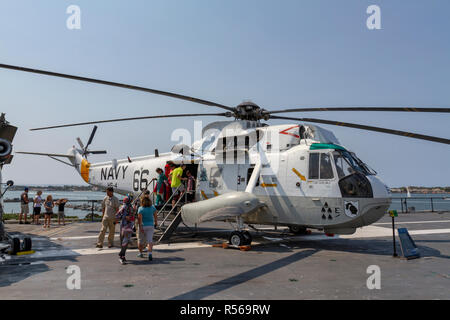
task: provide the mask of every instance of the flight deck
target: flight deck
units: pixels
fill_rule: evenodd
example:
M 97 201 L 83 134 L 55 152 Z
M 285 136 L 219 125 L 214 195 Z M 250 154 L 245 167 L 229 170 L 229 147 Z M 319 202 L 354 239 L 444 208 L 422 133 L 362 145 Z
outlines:
M 49 230 L 35 225 L 6 224 L 6 229 L 11 235 L 20 237 L 31 236 L 35 254 L 16 256 L 2 256 L 0 264 L 0 296 L 4 299 L 221 299 L 229 300 L 270 299 L 450 299 L 450 212 L 428 213 L 400 214 L 396 221 L 396 228 L 407 228 L 419 249 L 422 257 L 412 260 L 393 257 L 391 218 L 387 215 L 375 224 L 359 229 L 352 235 L 330 236 L 316 231 L 308 235 L 295 236 L 286 229 L 260 226 L 257 231 L 251 230 L 253 241 L 250 251 L 227 249 L 212 246 L 227 241 L 230 229 L 228 224 L 216 222 L 204 224 L 197 230 L 180 227 L 170 243 L 155 245 L 152 262 L 137 257 L 137 249 L 132 249 L 127 252 L 128 265 L 121 265 L 118 260 L 119 247 L 99 249 L 95 248 L 100 223 L 76 222 L 61 226 L 53 225 Z M 80 267 L 81 289 L 69 290 L 67 284 L 71 266 Z M 371 276 L 370 266 L 380 267 L 380 289 L 375 288 L 369 289 L 368 280 Z M 397 238 L 397 252 L 401 254 L 401 248 Z M 120 236 L 116 233 L 116 245 Z

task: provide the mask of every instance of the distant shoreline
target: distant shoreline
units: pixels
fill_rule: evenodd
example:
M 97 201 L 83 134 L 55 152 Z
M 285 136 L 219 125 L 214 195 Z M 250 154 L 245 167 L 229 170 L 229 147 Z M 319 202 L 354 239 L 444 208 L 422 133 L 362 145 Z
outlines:
M 35 192 L 34 191 L 42 190 L 51 191 L 63 191 L 67 192 L 76 191 L 102 191 L 102 189 L 101 188 L 89 185 L 60 185 L 62 186 L 52 185 L 43 186 L 35 185 L 16 185 L 12 187 L 8 190 L 15 191 L 23 191 L 25 187 L 29 187 L 29 191 Z
M 49 191 L 63 191 L 67 192 L 76 191 L 103 191 L 103 189 L 101 188 L 89 185 L 27 185 L 29 186 L 21 185 L 16 185 L 9 189 L 12 191 L 22 191 L 26 187 L 28 187 L 30 191 L 44 190 Z M 407 188 L 411 194 L 446 194 L 450 193 L 450 187 L 426 187 L 408 186 L 410 187 L 396 187 L 390 188 L 391 192 L 396 194 L 401 193 L 408 193 Z
M 450 193 L 450 187 L 400 187 L 396 188 L 390 188 L 391 192 L 394 193 L 408 193 L 408 189 L 409 189 L 409 193 L 414 194 L 446 194 Z

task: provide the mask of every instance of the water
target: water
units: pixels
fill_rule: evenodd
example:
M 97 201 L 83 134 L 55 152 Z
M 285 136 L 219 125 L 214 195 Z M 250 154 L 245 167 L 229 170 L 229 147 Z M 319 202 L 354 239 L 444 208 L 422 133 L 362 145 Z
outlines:
M 83 191 L 75 191 L 71 192 L 59 191 L 47 191 L 43 190 L 42 198 L 45 199 L 50 193 L 54 199 L 65 198 L 71 200 L 102 200 L 105 196 L 105 192 Z M 4 202 L 4 213 L 20 213 L 20 202 Z M 90 211 L 79 210 L 65 207 L 65 216 L 75 216 L 80 218 L 84 218 Z M 7 191 L 4 197 L 6 199 L 12 199 L 19 198 L 23 191 Z M 29 197 L 30 199 L 34 198 L 37 193 L 33 191 L 29 191 Z M 67 204 L 78 205 L 84 204 L 84 202 L 76 202 L 70 203 Z M 32 213 L 32 204 L 30 204 L 30 213 Z M 57 212 L 57 208 L 54 208 L 54 212 Z
M 450 211 L 450 194 L 411 194 L 411 198 L 407 198 L 407 204 L 409 208 L 414 207 L 416 211 L 431 211 L 431 202 L 429 198 L 434 198 L 433 203 L 435 211 Z M 81 191 L 75 191 L 71 192 L 57 191 L 48 192 L 44 190 L 42 197 L 45 198 L 48 194 L 52 195 L 54 199 L 65 198 L 72 200 L 101 200 L 105 197 L 105 192 Z M 392 194 L 392 204 L 389 210 L 396 210 L 401 212 L 401 198 L 406 198 L 407 194 Z M 4 202 L 4 213 L 20 213 L 20 203 L 14 203 Z M 83 219 L 90 211 L 79 210 L 70 208 L 65 209 L 66 216 L 75 216 Z M 22 191 L 8 191 L 5 195 L 5 199 L 9 199 L 20 198 Z M 35 192 L 29 192 L 29 196 L 31 200 L 35 195 Z M 75 202 L 71 204 L 79 205 L 84 203 L 83 202 Z M 30 204 L 30 213 L 32 209 Z M 418 199 L 420 198 L 428 198 L 426 199 Z M 447 198 L 447 200 L 441 199 L 443 198 Z
M 392 194 L 392 204 L 389 210 L 396 210 L 401 213 L 401 198 L 406 198 L 408 208 L 415 207 L 415 211 L 431 211 L 431 202 L 430 198 L 433 198 L 433 206 L 435 211 L 450 211 L 450 194 L 411 194 L 411 198 L 407 198 L 407 193 L 397 194 Z M 419 199 L 421 198 L 427 198 L 425 199 Z M 402 206 L 405 208 L 405 205 Z

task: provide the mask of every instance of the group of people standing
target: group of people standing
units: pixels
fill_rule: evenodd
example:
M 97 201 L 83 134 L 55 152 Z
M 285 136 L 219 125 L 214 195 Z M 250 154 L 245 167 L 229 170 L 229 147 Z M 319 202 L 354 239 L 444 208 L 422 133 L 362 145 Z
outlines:
M 40 226 L 40 218 L 42 211 L 42 207 L 44 210 L 44 223 L 43 228 L 50 228 L 52 218 L 54 213 L 53 211 L 55 206 L 59 207 L 58 208 L 58 225 L 62 224 L 65 225 L 65 220 L 64 209 L 68 199 L 61 199 L 53 200 L 52 195 L 48 195 L 45 200 L 42 197 L 42 191 L 38 190 L 35 197 L 31 201 L 28 194 L 29 188 L 26 187 L 21 195 L 20 202 L 21 200 L 21 212 L 19 215 L 19 224 L 30 224 L 27 220 L 27 216 L 29 212 L 30 201 L 33 205 L 32 222 L 33 223 Z M 22 218 L 24 218 L 24 222 L 22 222 Z
M 195 178 L 189 170 L 186 170 L 186 165 L 177 166 L 173 162 L 168 161 L 164 169 L 160 168 L 156 169 L 157 177 L 152 180 L 157 182 L 153 191 L 156 195 L 155 205 L 153 205 L 150 191 L 146 190 L 135 202 L 132 195 L 127 195 L 123 200 L 121 206 L 119 200 L 114 194 L 114 189 L 111 187 L 107 189 L 105 197 L 102 202 L 102 227 L 98 239 L 96 247 L 102 249 L 106 233 L 108 230 L 108 248 L 114 247 L 115 227 L 117 223 L 120 227 L 120 243 L 121 249 L 119 253 L 119 260 L 122 265 L 127 262 L 125 255 L 133 233 L 135 230 L 138 242 L 138 258 L 144 258 L 144 249 L 147 244 L 147 253 L 149 262 L 153 259 L 153 239 L 154 229 L 157 225 L 157 208 L 161 208 L 172 196 L 172 207 L 178 202 L 179 197 L 183 196 L 185 192 L 189 203 L 195 200 Z M 187 182 L 185 189 L 183 181 Z
M 116 224 L 120 224 L 120 236 L 121 250 L 119 254 L 119 259 L 122 264 L 126 263 L 125 255 L 133 233 L 135 230 L 137 235 L 139 252 L 138 257 L 144 258 L 144 249 L 147 244 L 148 261 L 152 261 L 153 237 L 154 229 L 157 225 L 157 208 L 161 208 L 172 196 L 172 206 L 176 205 L 181 197 L 186 194 L 188 203 L 195 200 L 195 179 L 192 173 L 183 164 L 179 166 L 168 160 L 164 169 L 158 168 L 157 173 L 156 183 L 154 191 L 156 195 L 156 208 L 152 203 L 150 191 L 146 190 L 137 201 L 133 201 L 133 195 L 127 195 L 123 200 L 122 206 L 115 195 L 112 186 L 106 190 L 106 195 L 102 202 L 102 227 L 98 237 L 96 248 L 103 248 L 104 239 L 107 231 L 109 232 L 108 239 L 108 248 L 114 247 L 115 228 Z M 30 203 L 33 204 L 32 222 L 40 226 L 40 219 L 42 208 L 44 212 L 44 228 L 50 228 L 54 207 L 58 206 L 58 223 L 65 225 L 64 208 L 68 200 L 64 199 L 53 200 L 52 195 L 48 195 L 44 201 L 41 190 L 37 191 L 36 195 L 31 201 L 28 194 L 29 189 L 25 188 L 21 196 L 21 212 L 19 216 L 19 224 L 28 224 L 27 218 Z
M 182 163 L 179 167 L 171 161 L 167 161 L 164 171 L 160 168 L 156 170 L 158 178 L 153 179 L 157 181 L 154 191 L 157 193 L 156 206 L 158 207 L 170 199 L 172 195 L 172 207 L 177 203 L 179 198 L 186 193 L 188 202 L 194 201 L 195 197 L 195 179 L 190 170 L 186 170 L 186 165 Z M 183 183 L 186 182 L 186 189 Z
M 146 243 L 149 262 L 153 260 L 152 250 L 153 248 L 153 237 L 154 229 L 157 224 L 157 211 L 150 197 L 150 192 L 146 191 L 137 201 L 133 202 L 133 198 L 130 194 L 124 198 L 121 207 L 118 198 L 114 196 L 114 190 L 111 186 L 106 192 L 107 194 L 102 202 L 102 227 L 98 239 L 96 248 L 102 248 L 105 236 L 107 231 L 109 232 L 108 239 L 108 248 L 114 247 L 115 225 L 119 223 L 120 229 L 120 241 L 121 249 L 119 253 L 119 260 L 121 264 L 126 264 L 127 261 L 125 255 L 132 236 L 135 229 L 137 235 L 139 252 L 138 257 L 144 258 L 144 248 Z

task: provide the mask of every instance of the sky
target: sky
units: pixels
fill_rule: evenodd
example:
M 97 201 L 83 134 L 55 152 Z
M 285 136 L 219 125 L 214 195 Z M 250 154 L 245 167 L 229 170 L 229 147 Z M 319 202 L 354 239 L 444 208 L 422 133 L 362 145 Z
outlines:
M 450 25 L 448 0 L 419 1 L 353 0 L 340 1 L 328 0 L 191 0 L 125 1 L 103 0 L 39 0 L 1 0 L 0 5 L 0 63 L 16 65 L 131 84 L 174 92 L 233 106 L 249 99 L 266 109 L 335 106 L 387 106 L 450 107 Z M 9 122 L 19 127 L 14 143 L 14 151 L 65 153 L 80 137 L 85 143 L 93 126 L 31 132 L 29 128 L 73 122 L 174 113 L 222 112 L 215 108 L 146 93 L 0 69 L 0 108 Z M 346 128 L 322 125 L 328 130 L 332 130 L 342 143 L 375 169 L 389 186 L 450 186 L 450 149 L 448 145 Z M 180 127 L 193 131 L 195 119 L 173 119 L 149 120 L 100 125 L 92 148 L 109 150 L 107 155 L 90 156 L 90 161 L 99 162 L 153 153 L 156 148 L 163 152 L 169 151 L 176 142 L 171 140 L 172 131 Z M 292 116 L 338 120 L 409 131 L 450 139 L 450 114 L 324 112 L 288 114 Z M 71 168 L 47 158 L 16 155 L 12 165 L 3 168 L 3 180 L 12 179 L 18 184 L 83 184 L 81 177 Z M 366 25 L 368 6 L 376 4 L 381 8 L 381 30 L 369 30 Z M 69 30 L 66 25 L 67 9 L 72 4 L 81 8 L 81 29 Z M 205 125 L 219 119 L 208 117 L 201 119 Z M 287 121 L 271 120 L 268 124 L 281 124 Z

